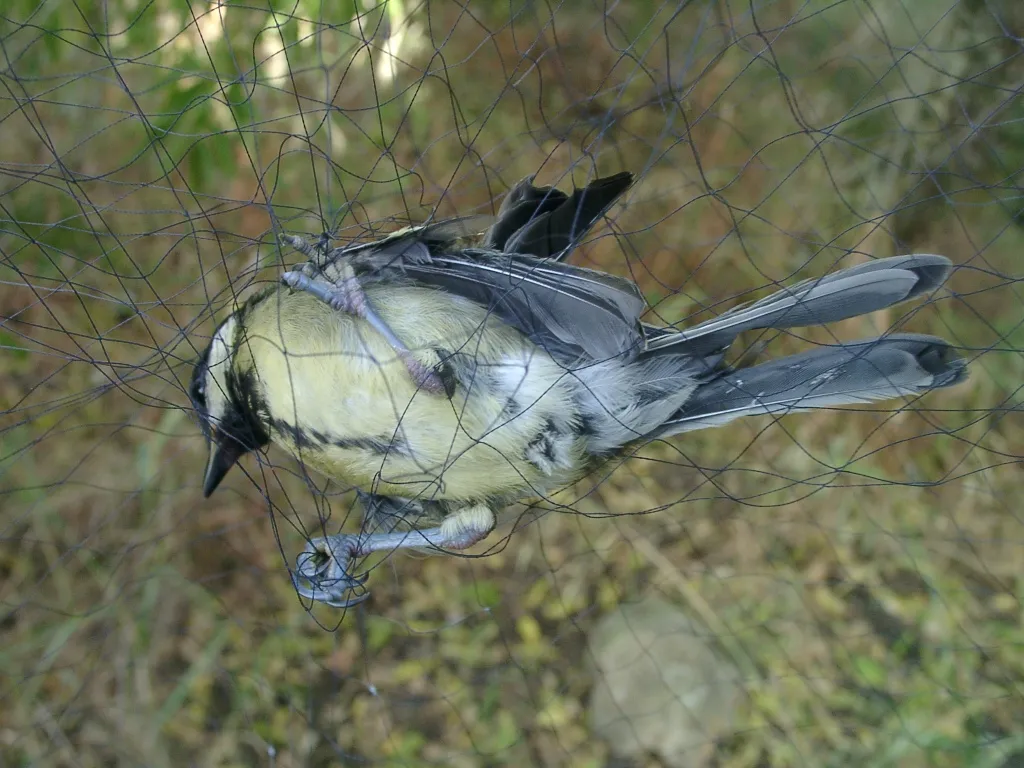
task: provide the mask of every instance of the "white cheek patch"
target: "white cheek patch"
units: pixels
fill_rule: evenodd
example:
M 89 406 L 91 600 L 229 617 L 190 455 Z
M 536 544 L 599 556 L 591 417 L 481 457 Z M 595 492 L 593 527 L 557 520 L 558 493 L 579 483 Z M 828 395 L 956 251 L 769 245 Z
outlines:
M 231 346 L 238 320 L 231 316 L 216 332 L 211 343 L 206 382 L 206 396 L 209 416 L 212 421 L 219 421 L 229 409 L 229 400 L 227 386 L 227 375 L 230 367 L 233 350 Z

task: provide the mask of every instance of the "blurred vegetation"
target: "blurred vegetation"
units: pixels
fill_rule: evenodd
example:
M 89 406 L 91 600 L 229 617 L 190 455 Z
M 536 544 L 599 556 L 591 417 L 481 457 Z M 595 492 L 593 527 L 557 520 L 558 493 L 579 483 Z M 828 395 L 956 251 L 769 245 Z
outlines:
M 654 592 L 689 608 L 744 673 L 741 727 L 711 749 L 715 766 L 1013 766 L 1024 760 L 1020 486 L 1021 436 L 1024 108 L 1019 97 L 1024 10 L 1014 2 L 677 3 L 479 4 L 299 0 L 245 5 L 170 2 L 46 3 L 10 0 L 0 16 L 0 354 L 5 375 L 0 380 L 0 762 L 4 765 L 605 765 L 609 749 L 586 728 L 585 632 L 605 610 Z M 774 340 L 771 353 L 900 327 L 954 338 L 973 360 L 971 384 L 901 408 L 830 412 L 749 421 L 653 447 L 566 499 L 567 509 L 482 546 L 474 558 L 390 558 L 376 570 L 373 600 L 355 613 L 306 609 L 292 591 L 285 566 L 308 536 L 345 525 L 352 505 L 342 489 L 313 494 L 291 462 L 273 451 L 204 503 L 198 486 L 206 446 L 184 410 L 183 382 L 214 317 L 293 258 L 275 245 L 282 230 L 354 238 L 428 216 L 483 211 L 527 173 L 561 185 L 626 168 L 640 182 L 575 259 L 636 278 L 661 322 L 695 321 L 733 305 L 753 290 L 865 259 L 912 251 L 945 253 L 961 266 L 935 303 Z

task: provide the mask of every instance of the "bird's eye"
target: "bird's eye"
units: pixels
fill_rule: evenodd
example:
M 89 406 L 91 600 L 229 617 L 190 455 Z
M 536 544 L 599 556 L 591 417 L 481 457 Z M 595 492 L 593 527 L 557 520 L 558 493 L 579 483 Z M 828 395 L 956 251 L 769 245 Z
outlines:
M 192 380 L 189 394 L 194 405 L 200 410 L 205 411 L 207 407 L 205 373 L 205 366 L 200 366 Z

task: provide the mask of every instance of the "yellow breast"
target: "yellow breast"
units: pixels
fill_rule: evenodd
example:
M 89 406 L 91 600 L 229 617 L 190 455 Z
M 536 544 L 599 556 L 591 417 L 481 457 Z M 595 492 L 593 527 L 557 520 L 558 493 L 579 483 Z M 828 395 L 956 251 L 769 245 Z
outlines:
M 390 495 L 472 500 L 501 495 L 533 496 L 575 479 L 581 451 L 578 440 L 572 443 L 573 460 L 558 468 L 540 467 L 526 458 L 525 447 L 543 431 L 552 414 L 571 421 L 574 411 L 569 375 L 542 350 L 471 302 L 427 288 L 390 286 L 385 293 L 371 285 L 366 294 L 377 312 L 420 360 L 433 366 L 440 352 L 456 355 L 451 362 L 464 378 L 452 399 L 420 390 L 388 344 L 363 321 L 335 311 L 308 294 L 282 288 L 253 308 L 246 322 L 247 342 L 242 348 L 250 357 L 270 413 L 274 439 L 310 467 L 342 483 Z

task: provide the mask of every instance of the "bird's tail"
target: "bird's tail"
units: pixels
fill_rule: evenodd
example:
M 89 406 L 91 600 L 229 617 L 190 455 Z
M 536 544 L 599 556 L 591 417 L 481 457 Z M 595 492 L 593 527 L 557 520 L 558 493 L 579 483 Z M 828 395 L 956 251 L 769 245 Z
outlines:
M 961 382 L 967 377 L 966 362 L 957 356 L 950 344 L 940 338 L 913 334 L 896 334 L 820 348 L 746 368 L 729 371 L 699 386 L 684 405 L 650 437 L 661 437 L 723 424 L 744 416 L 783 413 L 869 402 L 922 393 Z
M 761 300 L 735 308 L 714 319 L 683 331 L 656 333 L 648 344 L 646 355 L 681 354 L 698 358 L 711 356 L 724 350 L 744 331 L 759 329 L 781 329 L 821 325 L 873 312 L 931 292 L 944 282 L 951 268 L 951 262 L 941 255 L 919 254 L 880 259 L 788 286 Z

